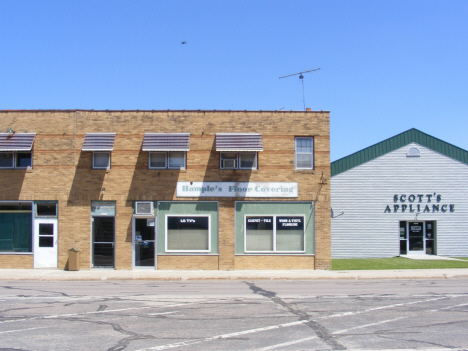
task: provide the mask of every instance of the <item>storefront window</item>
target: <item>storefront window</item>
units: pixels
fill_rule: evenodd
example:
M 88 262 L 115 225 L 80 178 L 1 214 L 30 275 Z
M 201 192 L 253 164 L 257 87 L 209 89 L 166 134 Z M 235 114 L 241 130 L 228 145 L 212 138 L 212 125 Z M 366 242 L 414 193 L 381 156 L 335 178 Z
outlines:
M 166 218 L 166 251 L 171 252 L 182 252 L 186 251 L 199 252 L 206 252 L 210 250 L 210 239 L 209 216 L 176 216 L 168 215 Z
M 277 251 L 304 251 L 304 217 L 281 217 L 277 216 L 276 219 L 276 227 Z
M 245 252 L 303 252 L 305 247 L 304 242 L 304 216 L 246 216 L 245 227 Z
M 4 203 L 0 204 L 0 252 L 32 252 L 32 203 L 16 202 L 11 203 Z
M 273 238 L 274 234 L 273 227 L 273 217 L 246 217 L 246 251 L 273 251 Z

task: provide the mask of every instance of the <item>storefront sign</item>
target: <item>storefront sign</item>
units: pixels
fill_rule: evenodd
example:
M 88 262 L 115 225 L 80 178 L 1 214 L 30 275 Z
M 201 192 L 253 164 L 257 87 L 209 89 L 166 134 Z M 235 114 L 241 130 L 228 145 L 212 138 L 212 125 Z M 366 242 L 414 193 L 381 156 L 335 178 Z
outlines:
M 455 205 L 443 203 L 441 194 L 432 193 L 430 194 L 395 194 L 393 198 L 393 205 L 387 205 L 383 213 L 398 213 L 396 212 L 405 213 L 405 212 L 412 213 L 433 213 L 440 212 L 444 213 L 449 212 L 455 212 Z
M 177 197 L 269 197 L 271 198 L 298 197 L 298 183 L 294 182 L 284 182 L 280 183 L 266 182 L 177 182 Z

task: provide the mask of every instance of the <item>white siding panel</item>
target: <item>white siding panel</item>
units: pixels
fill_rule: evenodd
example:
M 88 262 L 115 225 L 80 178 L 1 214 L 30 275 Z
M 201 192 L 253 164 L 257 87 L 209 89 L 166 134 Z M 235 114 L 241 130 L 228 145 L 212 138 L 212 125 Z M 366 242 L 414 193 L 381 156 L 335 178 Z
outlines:
M 331 202 L 335 217 L 343 210 L 343 215 L 332 219 L 332 258 L 370 257 L 391 257 L 399 255 L 399 221 L 413 221 L 416 213 L 404 212 L 393 213 L 393 195 L 424 194 L 423 202 L 419 203 L 417 198 L 413 205 L 428 205 L 437 204 L 435 198 L 428 204 L 426 194 L 441 194 L 440 204 L 455 204 L 455 212 L 431 212 L 418 214 L 418 220 L 437 220 L 437 254 L 445 256 L 468 256 L 468 165 L 452 159 L 415 143 L 411 143 L 403 147 L 335 176 L 331 180 Z M 410 147 L 418 147 L 421 153 L 421 157 L 407 157 L 406 153 Z M 392 213 L 384 213 L 387 204 L 392 208 Z M 404 204 L 411 204 L 407 200 Z

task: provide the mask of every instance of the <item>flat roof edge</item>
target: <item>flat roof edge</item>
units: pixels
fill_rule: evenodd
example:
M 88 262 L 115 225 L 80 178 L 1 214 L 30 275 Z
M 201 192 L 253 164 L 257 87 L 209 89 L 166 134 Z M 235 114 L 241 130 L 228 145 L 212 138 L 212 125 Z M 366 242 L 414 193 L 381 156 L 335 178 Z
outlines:
M 298 113 L 330 113 L 330 111 L 324 110 L 315 110 L 311 111 L 297 110 L 205 110 L 201 109 L 195 110 L 181 110 L 163 109 L 159 110 L 155 109 L 151 110 L 143 109 L 129 109 L 113 110 L 109 109 L 105 110 L 95 109 L 8 109 L 4 110 L 0 110 L 0 113 L 4 113 L 13 112 L 17 113 L 20 112 L 258 112 L 265 112 Z

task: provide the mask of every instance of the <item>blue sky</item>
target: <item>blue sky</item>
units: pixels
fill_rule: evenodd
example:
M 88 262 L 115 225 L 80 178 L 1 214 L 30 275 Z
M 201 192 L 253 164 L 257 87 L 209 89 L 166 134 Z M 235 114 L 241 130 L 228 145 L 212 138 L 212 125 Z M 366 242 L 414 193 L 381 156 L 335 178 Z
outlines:
M 322 68 L 317 72 L 305 74 L 305 103 L 314 110 L 331 110 L 331 159 L 335 160 L 414 127 L 464 149 L 468 149 L 467 117 L 468 101 L 468 1 L 398 0 L 262 1 L 258 0 L 240 1 L 166 1 L 122 0 L 106 1 L 68 0 L 52 1 L 0 0 L 0 109 L 162 109 L 303 110 L 302 82 L 296 77 L 277 79 L 282 76 L 309 69 Z

